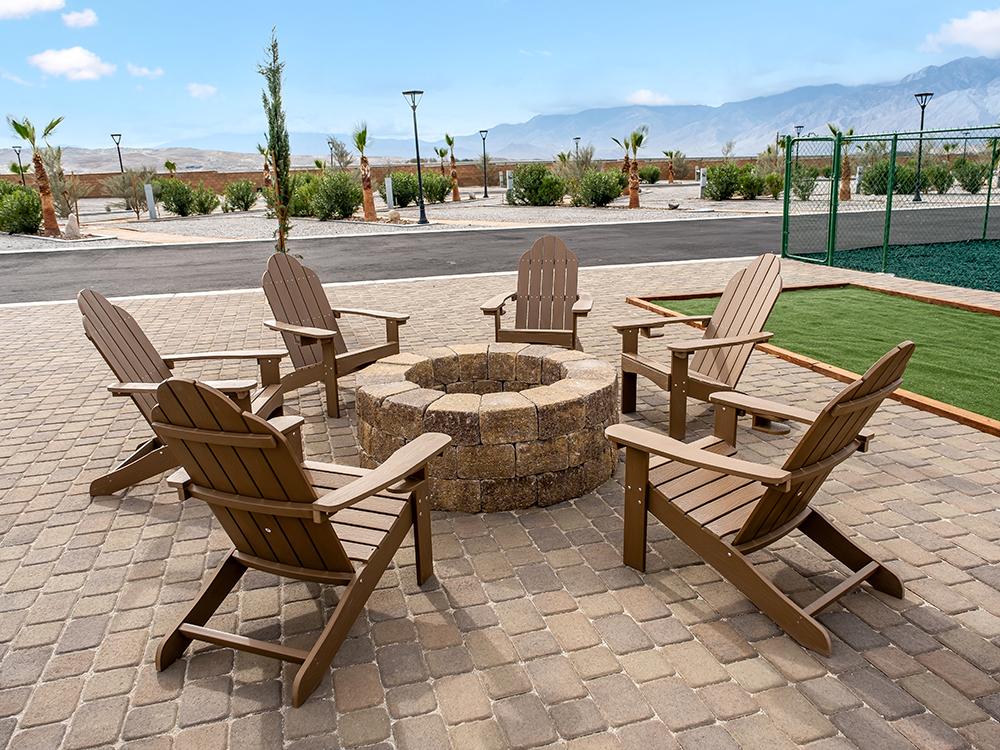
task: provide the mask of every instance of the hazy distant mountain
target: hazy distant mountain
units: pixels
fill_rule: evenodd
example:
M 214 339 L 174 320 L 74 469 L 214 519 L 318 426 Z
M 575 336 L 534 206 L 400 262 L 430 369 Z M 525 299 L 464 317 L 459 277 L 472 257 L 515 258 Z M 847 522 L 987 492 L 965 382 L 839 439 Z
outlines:
M 927 128 L 964 127 L 1000 123 L 1000 60 L 980 57 L 958 59 L 943 65 L 927 67 L 896 82 L 850 86 L 835 84 L 800 87 L 781 93 L 712 107 L 701 105 L 628 106 L 587 110 L 573 114 L 539 115 L 524 123 L 495 125 L 488 133 L 488 152 L 495 157 L 518 159 L 549 159 L 559 151 L 572 149 L 574 136 L 581 136 L 581 144 L 593 143 L 598 157 L 616 157 L 620 153 L 611 141 L 643 123 L 650 127 L 647 155 L 678 147 L 689 155 L 718 155 L 724 143 L 733 139 L 737 155 L 755 154 L 774 141 L 776 132 L 790 132 L 795 124 L 803 124 L 806 131 L 826 132 L 827 121 L 862 132 L 913 131 L 919 124 L 919 112 L 912 95 L 920 90 L 936 92 L 927 110 Z M 160 149 L 127 151 L 126 161 L 132 162 L 132 154 L 143 163 L 160 165 L 169 157 L 182 169 L 256 169 L 261 161 L 254 150 L 260 135 L 221 133 L 165 145 Z M 376 137 L 369 152 L 372 157 L 406 160 L 413 156 L 413 139 Z M 86 149 L 67 149 L 64 161 L 68 169 L 97 169 L 90 164 L 98 159 L 104 168 L 113 168 L 118 160 L 113 150 L 101 149 L 85 159 Z M 290 135 L 293 154 L 329 156 L 325 133 L 296 132 Z M 461 158 L 477 158 L 483 144 L 478 133 L 457 137 L 456 154 Z M 421 155 L 432 159 L 434 143 L 421 141 Z M 311 164 L 313 156 L 295 156 L 295 165 Z M 348 134 L 336 134 L 349 144 Z

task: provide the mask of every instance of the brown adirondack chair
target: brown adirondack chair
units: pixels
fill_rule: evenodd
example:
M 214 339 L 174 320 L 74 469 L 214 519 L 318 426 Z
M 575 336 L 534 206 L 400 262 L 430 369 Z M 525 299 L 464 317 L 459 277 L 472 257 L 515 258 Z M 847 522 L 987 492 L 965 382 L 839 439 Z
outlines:
M 422 585 L 433 572 L 426 465 L 450 443 L 450 436 L 426 432 L 395 452 L 379 467 L 371 470 L 300 460 L 283 434 L 267 422 L 237 406 L 217 390 L 195 381 L 173 378 L 158 386 L 151 424 L 158 437 L 183 461 L 183 495 L 206 502 L 235 546 L 157 647 L 156 668 L 163 671 L 180 656 L 193 639 L 300 664 L 292 686 L 293 705 L 300 706 L 314 690 L 409 530 L 413 529 L 417 582 Z M 211 629 L 205 625 L 248 568 L 298 580 L 346 586 L 329 621 L 311 649 L 305 650 Z
M 287 253 L 275 253 L 269 259 L 262 280 L 263 289 L 275 319 L 263 322 L 266 326 L 281 333 L 295 371 L 282 379 L 281 391 L 285 393 L 319 381 L 324 385 L 328 416 L 339 417 L 338 378 L 361 369 L 384 357 L 399 353 L 399 326 L 407 322 L 409 315 L 365 309 L 332 307 L 316 273 Z M 384 319 L 386 327 L 386 342 L 348 351 L 338 324 L 338 317 L 347 314 Z
M 670 393 L 669 414 L 669 435 L 682 441 L 686 433 L 686 400 L 689 396 L 706 402 L 713 393 L 735 389 L 756 343 L 767 341 L 773 334 L 764 331 L 764 325 L 781 291 L 780 260 L 776 255 L 764 254 L 736 275 L 728 282 L 712 316 L 659 317 L 625 322 L 613 326 L 622 336 L 622 381 L 621 392 L 623 413 L 636 411 L 637 375 L 642 375 Z M 667 325 L 688 322 L 707 322 L 703 336 L 670 344 L 671 361 L 664 363 L 638 353 L 639 333 L 648 338 L 661 335 L 657 330 Z
M 171 370 L 177 362 L 201 360 L 252 359 L 258 362 L 262 387 L 252 380 L 213 381 L 212 385 L 243 406 L 265 417 L 281 413 L 282 395 L 279 385 L 279 362 L 287 353 L 281 350 L 223 351 L 173 354 L 161 356 L 132 316 L 96 291 L 85 289 L 78 294 L 78 304 L 82 314 L 85 333 L 119 381 L 107 388 L 114 396 L 129 396 L 148 422 L 155 403 L 155 391 L 159 384 L 171 376 Z M 154 437 L 141 445 L 112 471 L 94 480 L 89 487 L 91 496 L 111 494 L 178 466 L 180 462 L 166 449 L 158 438 Z M 297 435 L 301 421 L 297 418 L 285 418 L 276 423 L 290 435 Z
M 624 532 L 624 563 L 642 572 L 645 568 L 647 511 L 658 519 L 802 645 L 828 655 L 832 649 L 829 634 L 816 618 L 817 613 L 866 581 L 878 590 L 900 598 L 904 593 L 900 579 L 847 538 L 809 503 L 833 469 L 857 450 L 866 450 L 872 435 L 862 431 L 883 400 L 899 385 L 915 345 L 906 341 L 890 351 L 816 413 L 729 391 L 711 396 L 717 407 L 715 435 L 687 444 L 631 425 L 617 424 L 605 430 L 610 441 L 626 448 Z M 748 556 L 798 529 L 852 571 L 850 577 L 806 606 L 799 606 L 756 570 Z M 739 459 L 735 455 L 736 418 L 739 411 L 792 420 L 810 425 L 780 468 Z
M 592 309 L 593 301 L 589 294 L 577 292 L 578 272 L 578 259 L 560 239 L 549 234 L 539 238 L 520 259 L 518 266 L 517 292 L 499 294 L 480 307 L 484 314 L 494 316 L 496 342 L 545 344 L 580 349 L 577 332 L 578 318 L 586 316 Z M 516 303 L 514 328 L 505 329 L 500 326 L 506 303 L 512 300 Z

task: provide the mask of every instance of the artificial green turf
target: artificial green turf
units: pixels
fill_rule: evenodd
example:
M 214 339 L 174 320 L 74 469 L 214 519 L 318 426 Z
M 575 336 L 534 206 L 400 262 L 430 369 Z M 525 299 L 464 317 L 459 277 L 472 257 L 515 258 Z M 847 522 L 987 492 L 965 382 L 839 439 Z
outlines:
M 771 343 L 809 357 L 859 373 L 863 372 L 890 348 L 907 339 L 914 341 L 917 347 L 905 375 L 903 387 L 914 392 L 1000 420 L 1000 317 L 922 302 L 858 288 L 842 288 L 790 291 L 782 293 L 765 327 L 775 335 Z M 703 297 L 687 300 L 659 299 L 655 304 L 687 314 L 710 314 L 715 308 L 717 297 Z

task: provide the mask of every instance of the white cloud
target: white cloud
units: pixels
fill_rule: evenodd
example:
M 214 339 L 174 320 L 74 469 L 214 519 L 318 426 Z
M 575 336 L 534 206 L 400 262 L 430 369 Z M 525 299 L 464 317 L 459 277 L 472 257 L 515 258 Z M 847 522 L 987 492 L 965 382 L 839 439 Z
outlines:
M 672 100 L 665 95 L 653 91 L 649 89 L 638 89 L 630 94 L 626 99 L 630 104 L 641 105 L 663 105 L 670 104 Z
M 928 35 L 925 40 L 923 48 L 928 51 L 938 51 L 947 46 L 961 46 L 971 48 L 984 55 L 1000 55 L 1000 8 L 990 10 L 973 11 L 964 17 L 951 19 L 936 32 Z
M 209 84 L 197 83 L 189 83 L 186 88 L 191 97 L 198 99 L 206 99 L 214 96 L 217 92 L 217 87 Z
M 161 67 L 151 68 L 135 65 L 129 62 L 126 66 L 128 72 L 132 77 L 149 78 L 157 78 L 163 75 L 164 71 Z
M 0 0 L 0 19 L 15 19 L 26 18 L 36 13 L 53 11 L 62 9 L 65 4 L 64 0 Z
M 0 80 L 4 80 L 23 86 L 31 86 L 32 84 L 16 75 L 0 68 Z
M 54 76 L 63 76 L 70 80 L 96 80 L 104 76 L 112 74 L 116 69 L 115 65 L 102 61 L 96 54 L 82 47 L 78 46 L 60 50 L 48 50 L 29 57 L 28 62 L 37 67 L 45 73 Z
M 97 25 L 98 19 L 96 12 L 88 8 L 81 11 L 74 11 L 60 15 L 65 26 L 72 28 L 85 28 Z

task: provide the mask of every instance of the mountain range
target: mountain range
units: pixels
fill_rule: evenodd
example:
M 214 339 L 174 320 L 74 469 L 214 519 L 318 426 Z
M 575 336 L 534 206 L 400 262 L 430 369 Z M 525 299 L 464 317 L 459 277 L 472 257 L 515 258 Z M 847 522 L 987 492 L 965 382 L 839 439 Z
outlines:
M 965 57 L 937 66 L 926 67 L 895 82 L 847 86 L 832 84 L 799 87 L 783 92 L 714 106 L 698 105 L 627 106 L 590 109 L 571 114 L 541 114 L 523 123 L 497 124 L 489 130 L 487 149 L 494 158 L 519 159 L 551 159 L 555 153 L 573 149 L 573 136 L 580 136 L 582 144 L 594 144 L 597 157 L 612 158 L 621 154 L 610 138 L 622 136 L 643 123 L 649 127 L 646 154 L 677 148 L 692 156 L 718 155 L 726 142 L 733 141 L 735 155 L 754 155 L 775 139 L 776 133 L 790 132 L 797 123 L 806 131 L 825 132 L 828 121 L 860 133 L 916 130 L 920 114 L 912 95 L 922 90 L 936 93 L 926 112 L 926 128 L 959 128 L 1000 123 L 1000 58 Z M 160 164 L 169 157 L 183 169 L 256 168 L 260 163 L 254 147 L 261 138 L 256 134 L 220 133 L 136 151 Z M 293 132 L 289 135 L 296 163 L 311 164 L 312 156 L 328 158 L 327 133 Z M 409 159 L 413 154 L 413 139 L 375 137 L 368 153 L 379 161 Z M 483 150 L 479 133 L 457 136 L 456 156 L 476 159 Z M 68 169 L 84 169 L 82 149 L 67 149 L 64 161 Z M 433 147 L 444 142 L 421 141 L 421 156 L 433 157 Z M 93 153 L 107 162 L 107 148 Z M 334 134 L 348 144 L 349 134 Z

